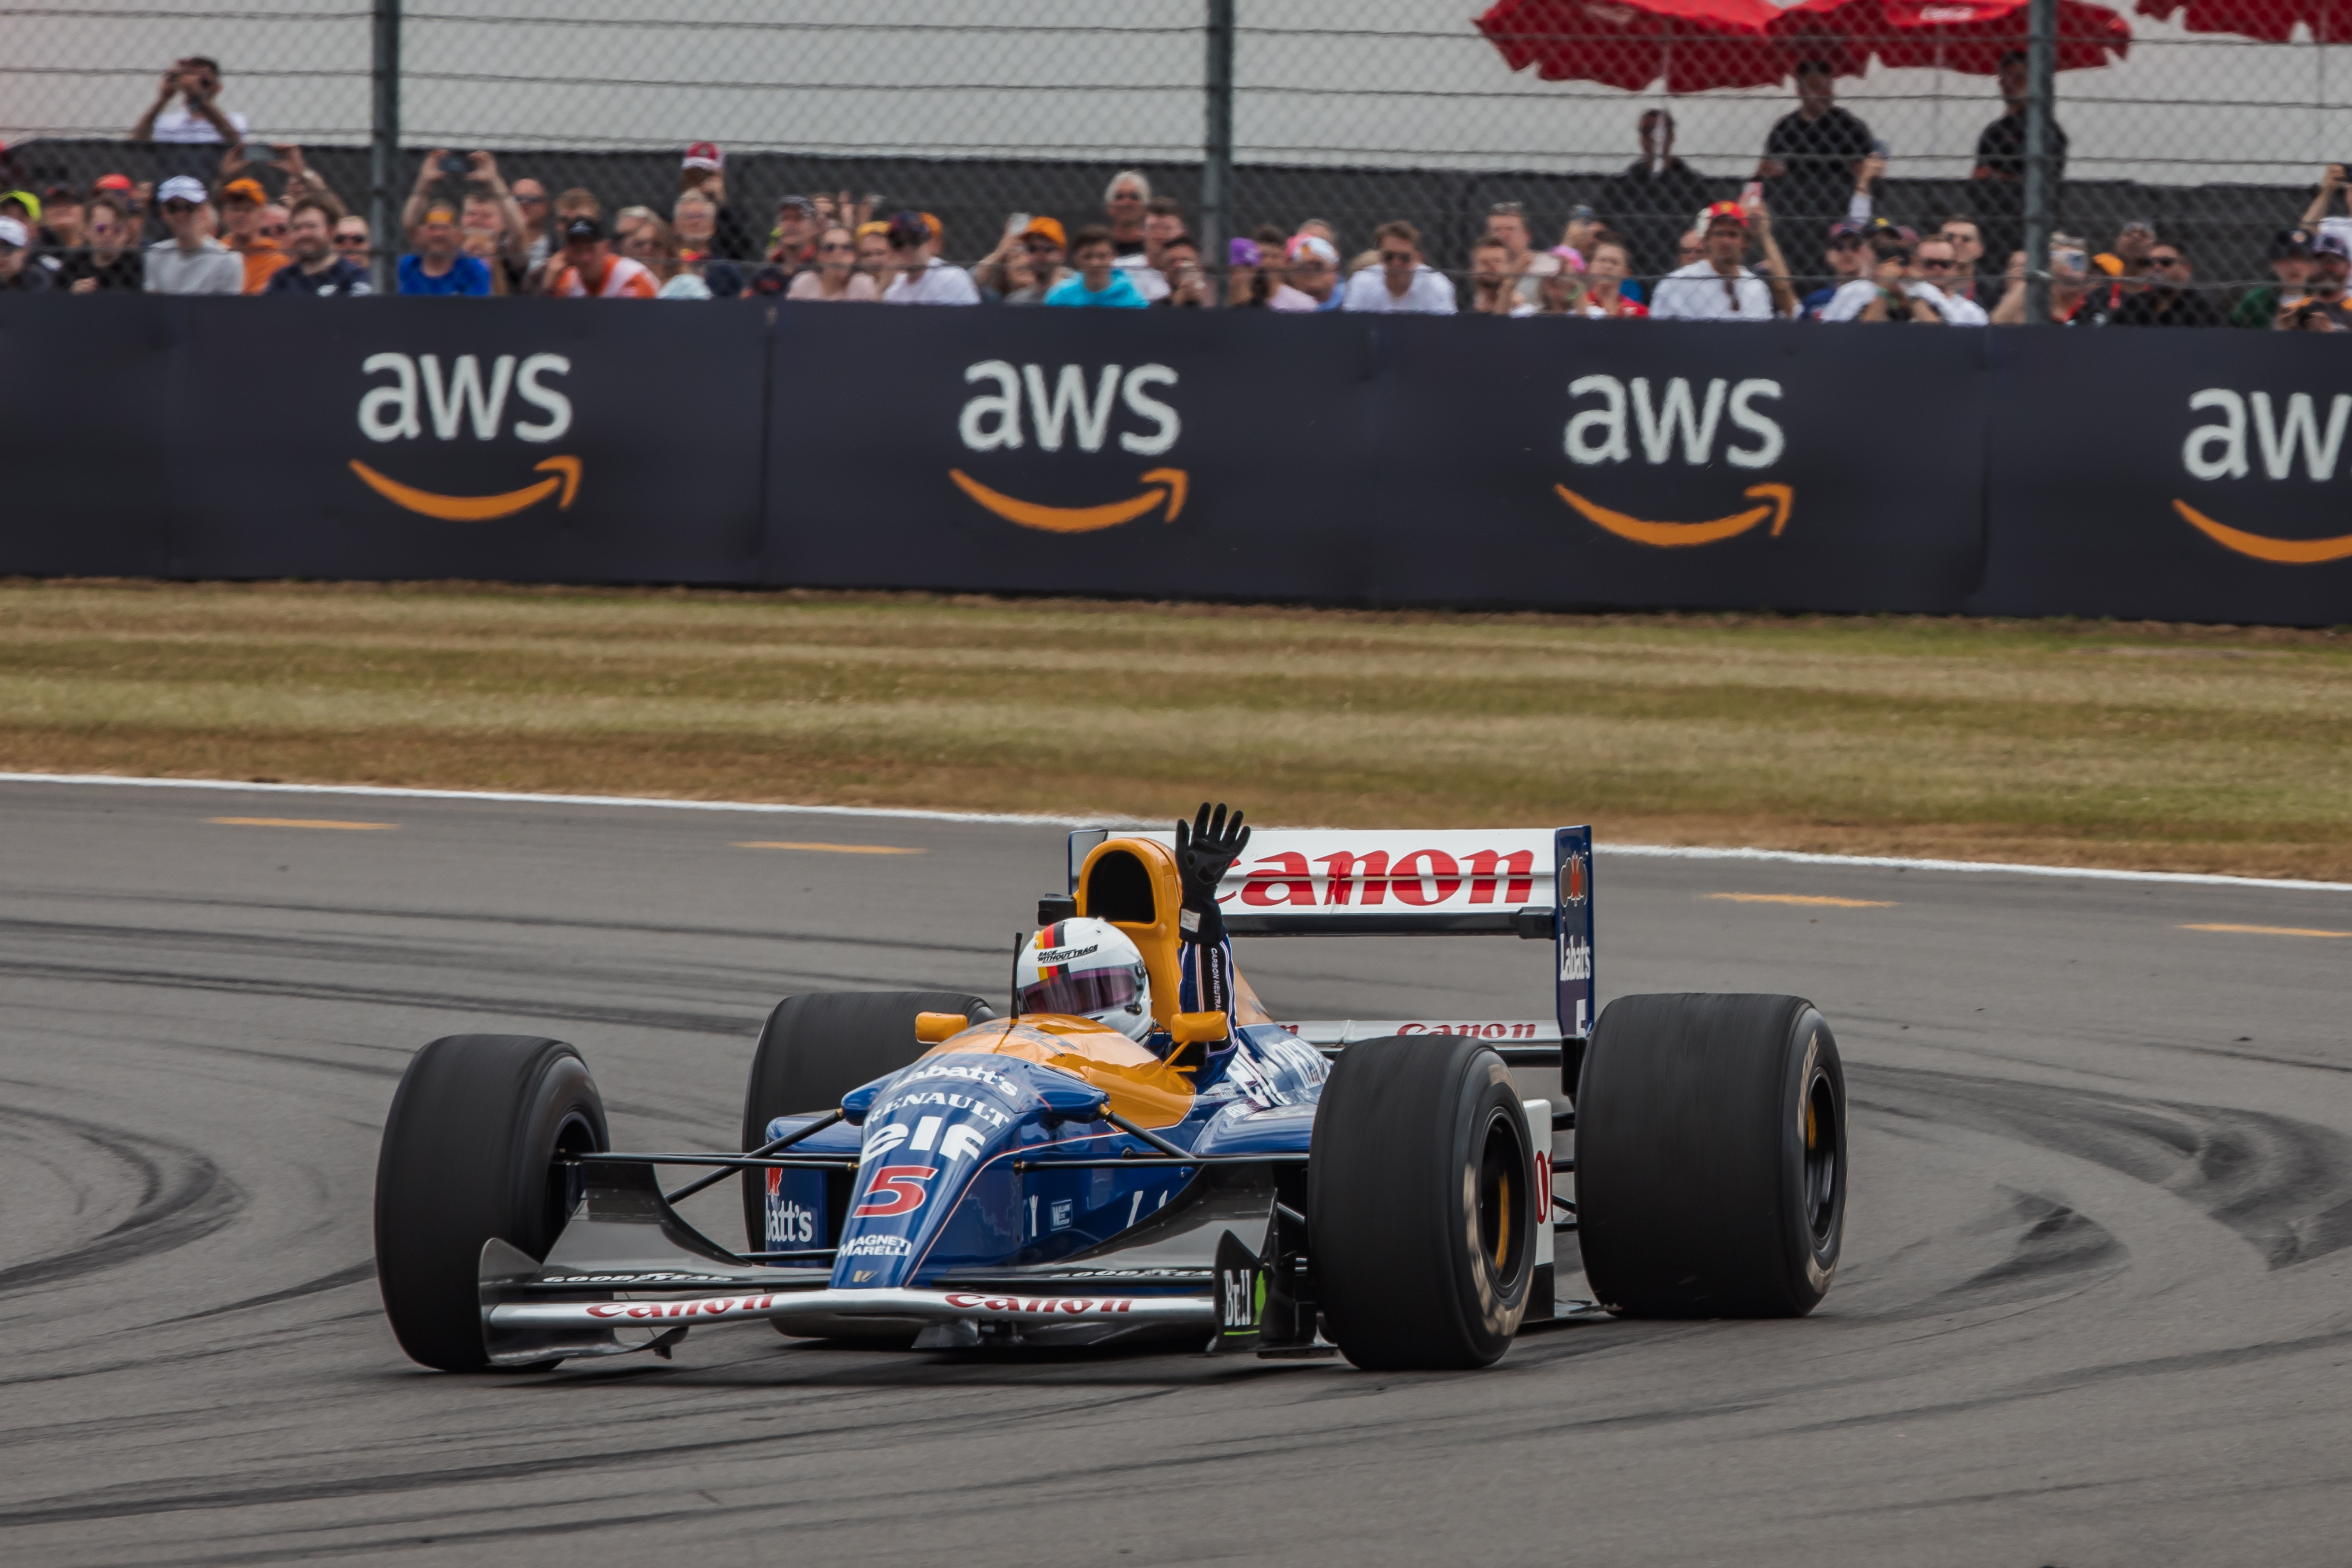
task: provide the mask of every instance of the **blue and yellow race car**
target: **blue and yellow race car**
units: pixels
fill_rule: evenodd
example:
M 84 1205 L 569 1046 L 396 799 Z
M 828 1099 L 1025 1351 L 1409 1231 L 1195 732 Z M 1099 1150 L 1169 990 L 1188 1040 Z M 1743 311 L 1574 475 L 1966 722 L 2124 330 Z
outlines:
M 1040 920 L 1103 919 L 1131 939 L 1150 973 L 1157 1050 L 1087 1016 L 1010 1013 L 966 992 L 803 993 L 775 1007 L 754 1050 L 740 1146 L 717 1152 L 614 1152 L 599 1092 L 572 1047 L 538 1037 L 461 1036 L 434 1040 L 410 1061 L 386 1120 L 374 1202 L 378 1277 L 391 1326 L 413 1359 L 451 1372 L 672 1349 L 692 1328 L 764 1319 L 786 1334 L 948 1349 L 1161 1339 L 1271 1358 L 1335 1355 L 1370 1368 L 1462 1368 L 1496 1363 L 1523 1326 L 1586 1311 L 1711 1317 L 1803 1314 L 1826 1293 L 1838 1261 L 1845 1197 L 1846 1098 L 1835 1040 L 1818 1011 L 1794 996 L 1701 994 L 1624 996 L 1594 1019 L 1591 834 L 1581 826 L 1545 830 L 1262 831 L 1216 889 L 1230 935 L 1496 934 L 1550 942 L 1557 958 L 1556 1021 L 1278 1024 L 1238 974 L 1228 1010 L 1177 1012 L 1180 880 L 1169 834 L 1090 829 L 1072 835 L 1066 889 L 1041 901 Z M 740 1179 L 747 1239 L 731 1249 L 679 1216 L 687 1195 Z M 1574 1236 L 1592 1302 L 1554 1294 L 1557 1237 Z M 664 1171 L 703 1173 L 665 1191 Z

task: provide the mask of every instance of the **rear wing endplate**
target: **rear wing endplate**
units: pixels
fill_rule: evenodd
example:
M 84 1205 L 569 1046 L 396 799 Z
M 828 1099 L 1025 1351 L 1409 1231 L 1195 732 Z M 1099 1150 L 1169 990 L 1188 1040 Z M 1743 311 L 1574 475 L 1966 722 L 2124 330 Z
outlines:
M 1564 1038 L 1586 1037 L 1594 1014 L 1591 829 L 1585 826 L 1550 829 L 1389 831 L 1266 829 L 1254 831 L 1249 849 L 1230 870 L 1218 894 L 1226 929 L 1234 936 L 1420 934 L 1518 936 L 1554 943 L 1559 1029 Z M 1070 833 L 1068 875 L 1071 892 L 1087 854 L 1115 832 L 1172 846 L 1172 831 L 1086 828 Z

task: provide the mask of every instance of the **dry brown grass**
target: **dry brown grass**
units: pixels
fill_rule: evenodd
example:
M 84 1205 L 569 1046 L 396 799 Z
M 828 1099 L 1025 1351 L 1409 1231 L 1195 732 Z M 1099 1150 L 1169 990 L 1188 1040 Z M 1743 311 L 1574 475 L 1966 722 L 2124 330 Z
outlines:
M 1832 617 L 1466 616 L 897 595 L 521 589 L 466 585 L 352 586 L 0 583 L 0 768 L 1160 816 L 1212 794 L 1241 799 L 1265 821 L 1415 825 L 1590 820 L 1611 837 L 2338 878 L 2352 875 L 2352 635 L 2240 628 Z

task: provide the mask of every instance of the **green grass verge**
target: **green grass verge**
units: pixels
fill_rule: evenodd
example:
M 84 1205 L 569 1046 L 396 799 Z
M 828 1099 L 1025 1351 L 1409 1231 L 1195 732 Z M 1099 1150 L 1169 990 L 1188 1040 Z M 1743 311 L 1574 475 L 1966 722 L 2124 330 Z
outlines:
M 73 771 L 1162 816 L 1210 795 L 1236 799 L 1267 822 L 1430 826 L 1591 820 L 1609 837 L 2310 876 L 2352 875 L 2352 635 L 2107 624 L 1853 617 L 1473 616 L 821 594 L 21 582 L 0 584 L 0 767 Z

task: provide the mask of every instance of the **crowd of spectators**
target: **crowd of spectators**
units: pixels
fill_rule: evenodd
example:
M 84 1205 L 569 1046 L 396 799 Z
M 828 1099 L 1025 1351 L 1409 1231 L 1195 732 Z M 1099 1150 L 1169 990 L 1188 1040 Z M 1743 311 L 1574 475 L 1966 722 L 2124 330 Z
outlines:
M 1739 199 L 1713 200 L 1709 181 L 1675 154 L 1673 115 L 1652 108 L 1634 123 L 1641 156 L 1571 212 L 1556 245 L 1542 245 L 1520 203 L 1495 203 L 1458 280 L 1429 262 L 1421 229 L 1402 218 L 1379 225 L 1370 247 L 1350 255 L 1329 221 L 1264 226 L 1204 257 L 1180 204 L 1129 170 L 1108 182 L 1098 224 L 1016 212 L 985 256 L 969 268 L 948 259 L 945 226 L 933 215 L 844 193 L 783 196 L 763 226 L 730 197 L 724 152 L 708 142 L 688 148 L 667 211 L 631 205 L 609 216 L 594 192 L 505 176 L 491 153 L 429 153 L 403 206 L 392 274 L 399 294 L 697 300 L 767 296 L 814 302 L 1373 312 L 1979 326 L 2026 321 L 2028 261 L 2022 244 L 2026 61 L 2011 55 L 1996 78 L 2004 110 L 1979 137 L 1969 211 L 1913 226 L 1878 211 L 1890 153 L 1860 118 L 1835 102 L 1835 77 L 1823 62 L 1799 66 L 1797 108 L 1775 122 Z M 132 139 L 222 150 L 216 180 L 179 174 L 149 186 L 110 173 L 91 185 L 0 191 L 0 290 L 368 296 L 376 237 L 292 146 L 249 142 L 247 117 L 222 107 L 219 64 L 194 57 L 174 63 Z M 2047 262 L 2051 321 L 2071 326 L 2218 326 L 2308 331 L 2352 329 L 2352 184 L 2332 164 L 2301 222 L 2276 234 L 2268 250 L 2274 280 L 2226 298 L 2198 284 L 2193 254 L 2147 219 L 2127 219 L 2105 251 L 2073 235 L 2053 235 Z M 2063 177 L 2067 142 L 2055 127 L 2053 178 Z

